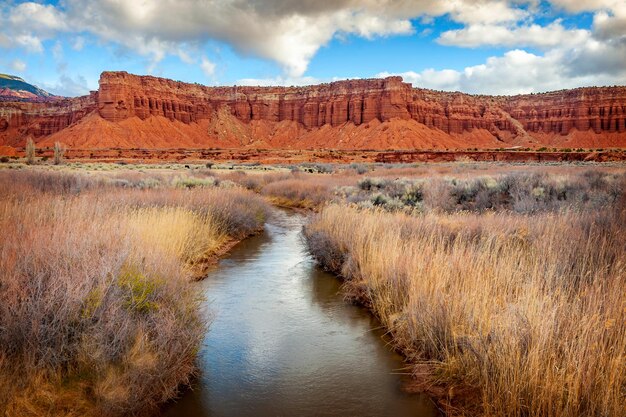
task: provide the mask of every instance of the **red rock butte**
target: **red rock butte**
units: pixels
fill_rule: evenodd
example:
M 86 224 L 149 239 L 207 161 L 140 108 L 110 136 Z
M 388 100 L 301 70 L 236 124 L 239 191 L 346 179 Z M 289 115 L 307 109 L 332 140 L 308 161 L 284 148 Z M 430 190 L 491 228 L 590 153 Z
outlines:
M 517 146 L 532 147 L 626 147 L 626 87 L 591 87 L 545 93 L 510 96 L 472 95 L 415 88 L 398 77 L 338 81 L 333 83 L 299 87 L 210 87 L 149 76 L 139 76 L 121 72 L 103 72 L 100 78 L 99 89 L 87 96 L 60 99 L 50 102 L 0 102 L 0 146 L 21 147 L 30 136 L 41 146 L 50 146 L 57 140 L 75 149 L 132 148 L 156 149 L 189 148 L 338 149 L 489 149 Z

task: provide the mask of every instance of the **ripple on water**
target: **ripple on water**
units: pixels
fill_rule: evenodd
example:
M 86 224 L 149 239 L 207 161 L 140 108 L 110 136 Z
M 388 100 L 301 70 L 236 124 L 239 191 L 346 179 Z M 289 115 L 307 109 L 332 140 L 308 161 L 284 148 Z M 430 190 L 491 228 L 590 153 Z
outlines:
M 167 406 L 164 411 L 165 416 L 331 416 L 339 415 L 432 417 L 438 414 L 428 397 L 404 393 L 400 388 L 404 377 L 397 372 L 405 366 L 401 358 L 385 345 L 379 325 L 366 310 L 345 302 L 339 292 L 339 283 L 336 278 L 318 269 L 308 254 L 300 233 L 306 218 L 300 214 L 278 210 L 266 226 L 265 233 L 242 242 L 198 285 L 203 285 L 215 318 L 207 335 L 198 361 L 200 376 L 193 389 L 184 393 L 180 400 Z

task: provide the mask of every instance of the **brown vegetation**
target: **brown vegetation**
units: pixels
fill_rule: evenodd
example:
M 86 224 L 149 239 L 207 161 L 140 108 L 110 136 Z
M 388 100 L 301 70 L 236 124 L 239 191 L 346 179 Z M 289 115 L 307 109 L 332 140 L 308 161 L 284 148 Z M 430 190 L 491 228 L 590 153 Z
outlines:
M 521 214 L 515 212 L 516 205 L 502 204 L 495 193 L 484 197 L 491 207 L 482 214 L 484 207 L 475 207 L 478 197 L 452 202 L 445 196 L 456 195 L 454 189 L 432 189 L 431 207 L 427 212 L 393 213 L 376 208 L 366 209 L 343 205 L 328 205 L 304 231 L 312 252 L 323 266 L 343 276 L 347 294 L 370 307 L 392 334 L 395 345 L 412 362 L 421 389 L 437 393 L 449 413 L 465 415 L 566 417 L 583 416 L 622 416 L 625 408 L 626 358 L 626 228 L 625 177 L 608 177 L 593 172 L 563 179 L 564 187 L 575 190 L 573 199 L 543 198 L 553 192 L 537 192 L 532 178 L 503 178 L 513 188 L 524 191 Z M 460 190 L 476 190 L 479 183 L 469 181 Z M 595 195 L 582 203 L 584 193 Z M 605 185 L 612 181 L 618 193 Z M 544 178 L 547 184 L 559 180 Z
M 0 353 L 0 414 L 10 416 L 78 416 L 144 414 L 153 411 L 158 404 L 175 396 L 180 385 L 186 383 L 194 370 L 194 360 L 207 324 L 205 315 L 201 314 L 201 293 L 188 282 L 224 244 L 233 239 L 240 239 L 262 227 L 268 209 L 262 199 L 241 188 L 194 187 L 190 189 L 160 183 L 158 187 L 138 187 L 141 182 L 112 176 L 26 170 L 0 172 Z
M 473 161 L 492 162 L 580 162 L 585 161 L 606 162 L 626 160 L 626 151 L 623 146 L 595 144 L 584 148 L 541 148 L 537 149 L 523 148 L 515 149 L 505 148 L 484 150 L 461 148 L 450 150 L 431 148 L 417 150 L 392 151 L 359 149 L 355 150 L 343 149 L 270 149 L 257 147 L 247 148 L 240 147 L 224 149 L 189 147 L 163 148 L 139 147 L 132 148 L 112 147 L 83 148 L 71 147 L 66 150 L 66 159 L 73 161 L 92 162 L 116 162 L 120 161 L 157 164 L 167 162 L 202 163 L 209 161 L 273 164 L 288 164 L 322 162 L 331 163 L 392 163 Z M 21 147 L 0 146 L 0 156 L 26 155 Z M 38 154 L 51 158 L 53 154 L 53 144 L 38 143 Z

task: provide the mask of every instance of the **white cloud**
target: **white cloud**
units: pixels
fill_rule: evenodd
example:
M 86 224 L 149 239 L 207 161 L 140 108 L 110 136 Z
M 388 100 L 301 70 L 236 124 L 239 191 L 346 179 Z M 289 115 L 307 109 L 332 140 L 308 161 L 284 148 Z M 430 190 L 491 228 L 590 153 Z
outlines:
M 477 94 L 517 94 L 555 90 L 585 86 L 610 85 L 616 84 L 626 79 L 626 53 L 619 59 L 624 63 L 621 67 L 617 65 L 610 71 L 585 71 L 581 68 L 574 71 L 575 65 L 582 65 L 568 55 L 571 51 L 563 50 L 557 50 L 549 52 L 542 56 L 533 54 L 522 50 L 507 51 L 503 56 L 488 58 L 484 64 L 467 67 L 460 71 L 450 69 L 438 71 L 430 69 L 419 72 L 411 71 L 397 74 L 381 73 L 377 76 L 401 75 L 407 82 L 411 82 L 416 87 L 446 90 L 451 91 L 461 91 Z
M 14 37 L 13 40 L 17 46 L 23 47 L 25 49 L 29 52 L 39 53 L 43 52 L 43 47 L 41 39 L 37 37 L 30 34 L 21 34 Z
M 63 31 L 68 29 L 64 14 L 51 5 L 43 5 L 31 2 L 26 2 L 18 5 L 13 8 L 8 19 L 11 24 L 15 27 L 28 28 L 32 28 L 40 33 L 46 32 L 51 33 L 58 31 Z
M 528 16 L 528 12 L 524 9 L 511 7 L 509 3 L 505 1 L 457 1 L 453 0 L 449 2 L 453 5 L 450 14 L 455 21 L 470 24 L 492 24 L 508 22 L 516 22 Z
M 335 36 L 350 34 L 370 39 L 381 36 L 413 34 L 413 29 L 410 19 L 424 15 L 434 16 L 453 11 L 460 16 L 466 16 L 461 4 L 476 2 L 472 0 L 459 0 L 455 2 L 419 0 L 384 1 L 370 0 L 269 0 L 244 2 L 239 0 L 162 0 L 129 2 L 117 0 L 66 0 L 57 7 L 26 2 L 14 7 L 5 6 L 8 21 L 12 26 L 11 38 L 20 35 L 46 40 L 51 31 L 89 32 L 103 41 L 112 42 L 135 51 L 149 58 L 151 70 L 167 54 L 176 55 L 181 46 L 202 44 L 209 40 L 221 41 L 229 44 L 242 54 L 249 54 L 275 61 L 281 65 L 288 76 L 298 77 L 304 74 L 312 57 Z
M 3 48 L 7 48 L 11 47 L 11 40 L 9 37 L 2 33 L 0 33 L 0 47 Z
M 20 72 L 20 73 L 25 71 L 27 67 L 27 64 L 23 61 L 18 59 L 14 59 L 9 65 L 9 66 L 13 71 Z
M 621 4 L 623 7 L 623 0 L 549 0 L 552 4 L 567 11 L 576 13 L 584 11 L 609 10 L 619 6 Z
M 84 36 L 134 51 L 147 59 L 147 70 L 152 73 L 165 56 L 177 56 L 185 63 L 198 66 L 209 78 L 215 75 L 215 65 L 201 53 L 209 41 L 225 42 L 240 54 L 251 55 L 274 61 L 283 68 L 282 76 L 264 79 L 242 79 L 240 83 L 265 85 L 269 83 L 287 85 L 312 84 L 315 80 L 306 76 L 308 65 L 317 52 L 334 38 L 351 35 L 368 39 L 416 33 L 410 20 L 422 18 L 423 23 L 428 24 L 432 18 L 445 15 L 463 26 L 459 29 L 446 31 L 437 39 L 440 44 L 466 47 L 493 46 L 511 48 L 535 47 L 543 50 L 543 56 L 516 49 L 465 70 L 433 69 L 407 73 L 407 77 L 430 87 L 480 92 L 512 92 L 560 88 L 580 83 L 625 83 L 624 69 L 626 65 L 626 2 L 622 0 L 551 0 L 552 5 L 570 13 L 589 11 L 595 13 L 591 30 L 564 26 L 563 21 L 556 19 L 546 24 L 539 24 L 534 19 L 536 11 L 548 7 L 537 0 L 214 0 L 148 0 L 136 1 L 108 0 L 64 0 L 56 6 L 29 2 L 17 4 L 9 2 L 0 5 L 0 47 L 18 47 L 30 52 L 43 52 L 43 43 L 62 33 L 77 37 L 69 44 L 78 51 L 84 47 Z
M 544 50 L 543 56 L 520 50 L 510 51 L 500 57 L 489 58 L 484 64 L 466 68 L 458 73 L 458 83 L 436 81 L 442 77 L 449 79 L 451 74 L 436 70 L 437 80 L 432 80 L 433 74 L 424 72 L 406 74 L 414 81 L 433 88 L 458 89 L 463 91 L 507 94 L 511 93 L 541 91 L 589 85 L 626 84 L 626 3 L 622 0 L 588 0 L 580 1 L 559 0 L 552 2 L 567 11 L 576 12 L 584 10 L 595 11 L 591 30 L 564 27 L 560 18 L 542 26 L 526 19 L 492 23 L 471 23 L 460 29 L 447 31 L 441 34 L 437 41 L 441 44 L 465 47 L 493 46 L 502 47 L 534 47 Z
M 438 90 L 446 90 L 451 91 L 460 89 L 459 88 L 462 75 L 459 71 L 449 69 L 441 70 L 437 70 L 430 68 L 418 73 L 414 71 L 410 71 L 398 74 L 384 72 L 377 74 L 377 77 L 387 77 L 393 75 L 401 75 L 406 82 L 410 82 L 419 87 L 423 87 Z
M 236 84 L 244 86 L 299 86 L 319 84 L 321 82 L 316 78 L 307 76 L 299 77 L 286 77 L 278 76 L 280 77 L 264 78 L 257 79 L 253 78 L 247 78 L 238 80 Z M 334 79 L 335 82 L 338 79 Z
M 81 51 L 84 47 L 85 43 L 85 39 L 81 36 L 78 36 L 74 38 L 72 44 L 72 49 L 76 51 Z
M 61 42 L 57 40 L 54 45 L 52 49 L 53 58 L 57 61 L 61 61 L 63 58 L 64 53 L 63 48 Z
M 213 77 L 215 72 L 216 66 L 216 65 L 207 58 L 206 57 L 202 57 L 200 66 L 202 70 L 207 77 Z
M 88 94 L 89 90 L 86 79 L 82 76 L 72 77 L 66 74 L 61 74 L 55 84 L 48 84 L 42 83 L 41 86 L 46 90 L 56 95 L 72 97 L 70 96 L 78 96 Z
M 561 20 L 557 19 L 546 26 L 535 24 L 509 27 L 496 25 L 471 25 L 461 29 L 443 32 L 437 40 L 439 44 L 467 47 L 474 47 L 487 45 L 512 47 L 519 46 L 531 46 L 543 48 L 579 44 L 587 40 L 591 35 L 590 31 L 582 29 L 567 29 L 562 26 Z
M 626 38 L 626 1 L 621 6 L 615 8 L 609 12 L 605 11 L 601 11 L 594 14 L 593 25 L 594 32 L 597 38 L 602 39 L 613 39 L 615 38 L 623 40 Z
M 309 62 L 318 50 L 340 32 L 368 38 L 391 35 L 412 33 L 412 25 L 406 16 L 396 17 L 395 6 L 390 6 L 388 11 L 373 1 L 366 1 L 362 6 L 350 0 L 336 2 L 292 1 L 279 0 L 245 3 L 238 0 L 211 0 L 207 1 L 187 0 L 166 0 L 147 2 L 123 2 L 115 0 L 68 0 L 64 3 L 66 16 L 76 29 L 93 33 L 101 39 L 117 43 L 149 57 L 152 63 L 158 62 L 167 54 L 176 54 L 179 47 L 214 40 L 226 42 L 242 54 L 250 54 L 278 62 L 290 76 L 301 76 L 306 70 Z M 425 9 L 433 9 L 424 2 Z

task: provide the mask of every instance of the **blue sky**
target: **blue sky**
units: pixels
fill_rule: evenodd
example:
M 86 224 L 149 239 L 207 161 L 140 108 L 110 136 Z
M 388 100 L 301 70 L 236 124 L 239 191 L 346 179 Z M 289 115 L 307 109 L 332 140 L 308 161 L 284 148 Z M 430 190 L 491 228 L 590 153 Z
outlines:
M 549 3 L 530 0 L 447 0 L 443 1 L 405 0 L 255 0 L 247 2 L 239 0 L 64 0 L 47 2 L 4 1 L 0 2 L 0 72 L 18 75 L 56 94 L 75 96 L 96 89 L 99 75 L 103 70 L 119 70 L 211 85 L 250 84 L 254 85 L 307 84 L 350 78 L 379 77 L 398 73 L 418 87 L 492 94 L 515 94 L 591 85 L 626 84 L 626 0 L 555 0 Z

